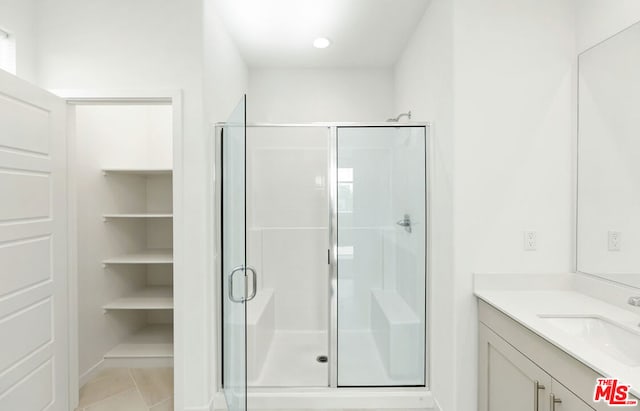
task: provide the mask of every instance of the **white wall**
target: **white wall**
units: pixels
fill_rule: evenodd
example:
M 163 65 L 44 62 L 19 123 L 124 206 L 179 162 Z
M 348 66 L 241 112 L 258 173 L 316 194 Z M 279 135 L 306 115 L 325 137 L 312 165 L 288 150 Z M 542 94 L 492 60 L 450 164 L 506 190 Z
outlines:
M 581 52 L 589 48 L 621 31 L 640 20 L 640 3 L 636 0 L 579 0 L 577 3 L 577 31 L 578 51 Z
M 506 2 L 501 0 L 457 0 L 455 7 L 454 42 L 455 113 L 454 224 L 455 270 L 455 343 L 457 400 L 454 409 L 460 411 L 476 409 L 477 346 L 468 342 L 477 340 L 477 317 L 472 278 L 474 272 L 520 273 L 525 272 L 549 273 L 568 272 L 574 270 L 574 164 L 576 72 L 575 11 L 572 0 L 519 0 Z M 523 233 L 526 229 L 538 232 L 538 251 L 523 251 Z
M 413 120 L 433 122 L 430 128 L 431 150 L 430 166 L 431 174 L 431 253 L 429 257 L 431 266 L 429 306 L 430 314 L 430 330 L 429 339 L 431 381 L 430 387 L 442 410 L 454 410 L 454 398 L 455 394 L 454 373 L 455 354 L 452 343 L 454 337 L 453 304 L 454 289 L 453 274 L 453 152 L 453 2 L 446 0 L 433 0 L 395 67 L 395 98 L 396 112 L 412 110 Z
M 36 0 L 0 0 L 0 28 L 8 31 L 15 36 L 16 44 L 16 75 L 21 78 L 34 83 L 36 79 L 36 34 L 35 30 Z
M 218 14 L 216 0 L 204 1 L 204 9 L 203 13 L 204 19 L 204 86 L 205 112 L 209 123 L 221 122 L 226 121 L 233 109 L 247 89 L 248 77 L 248 69 L 226 29 Z
M 177 338 L 175 342 L 175 355 L 184 359 L 176 369 L 176 383 L 179 389 L 176 404 L 177 409 L 209 406 L 212 376 L 211 364 L 214 347 L 211 343 L 210 270 L 207 255 L 212 248 L 211 236 L 201 227 L 211 227 L 207 212 L 211 207 L 211 198 L 207 195 L 208 149 L 203 112 L 203 13 L 201 0 L 172 1 L 168 0 L 98 0 L 89 2 L 80 0 L 41 0 L 39 4 L 38 35 L 39 84 L 47 89 L 132 90 L 182 89 L 184 93 L 183 123 L 184 143 L 182 156 L 186 159 L 183 172 L 183 216 L 176 216 L 177 222 L 189 239 L 189 247 L 184 248 L 184 259 L 176 259 L 175 297 L 176 315 L 185 321 L 176 323 Z M 188 314 L 184 312 L 188 300 Z
M 278 123 L 337 121 L 351 122 L 356 121 L 383 121 L 390 117 L 395 117 L 393 101 L 393 77 L 391 69 L 251 69 L 249 75 L 248 122 L 274 122 Z

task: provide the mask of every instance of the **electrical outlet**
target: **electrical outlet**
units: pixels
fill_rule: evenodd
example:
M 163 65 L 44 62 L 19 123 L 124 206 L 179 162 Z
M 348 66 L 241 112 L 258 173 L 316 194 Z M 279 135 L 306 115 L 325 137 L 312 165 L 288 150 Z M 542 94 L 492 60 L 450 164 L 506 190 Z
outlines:
M 524 250 L 527 251 L 536 251 L 537 249 L 537 232 L 535 231 L 525 231 L 524 236 Z
M 608 250 L 611 251 L 621 251 L 621 232 L 615 231 L 609 231 L 608 234 Z

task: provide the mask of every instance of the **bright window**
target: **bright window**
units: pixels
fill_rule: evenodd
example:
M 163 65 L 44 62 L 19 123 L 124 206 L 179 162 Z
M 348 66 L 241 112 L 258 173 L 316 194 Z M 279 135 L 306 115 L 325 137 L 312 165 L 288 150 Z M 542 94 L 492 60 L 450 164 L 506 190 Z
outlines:
M 353 213 L 353 168 L 338 168 L 338 213 Z
M 16 73 L 16 55 L 15 38 L 12 34 L 0 29 L 0 68 L 11 73 L 15 75 Z

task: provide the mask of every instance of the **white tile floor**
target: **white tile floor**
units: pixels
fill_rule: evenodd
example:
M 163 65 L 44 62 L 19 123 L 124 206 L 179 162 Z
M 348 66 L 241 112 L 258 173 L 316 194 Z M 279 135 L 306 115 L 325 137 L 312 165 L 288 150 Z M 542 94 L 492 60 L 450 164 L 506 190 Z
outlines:
M 102 370 L 96 377 L 84 385 L 80 391 L 80 404 L 76 411 L 174 411 L 173 394 L 173 368 L 137 369 L 115 368 Z M 291 409 L 283 410 L 264 410 L 259 411 L 389 411 L 389 409 L 384 410 L 372 409 L 354 409 L 342 410 L 334 409 L 318 410 L 295 410 Z M 393 411 L 428 411 L 415 409 L 409 410 L 393 409 Z
M 79 407 L 75 411 L 173 411 L 174 407 L 173 400 L 173 368 L 165 368 L 131 369 L 123 368 L 103 369 L 91 380 L 81 387 Z

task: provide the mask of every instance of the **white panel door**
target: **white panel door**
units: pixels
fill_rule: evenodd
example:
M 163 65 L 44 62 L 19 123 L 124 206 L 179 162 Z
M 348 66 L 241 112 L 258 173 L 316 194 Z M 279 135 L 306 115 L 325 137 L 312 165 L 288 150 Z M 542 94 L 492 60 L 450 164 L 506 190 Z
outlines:
M 66 104 L 59 98 L 0 70 L 0 410 L 31 411 L 69 411 L 69 368 L 67 268 L 66 119 Z

